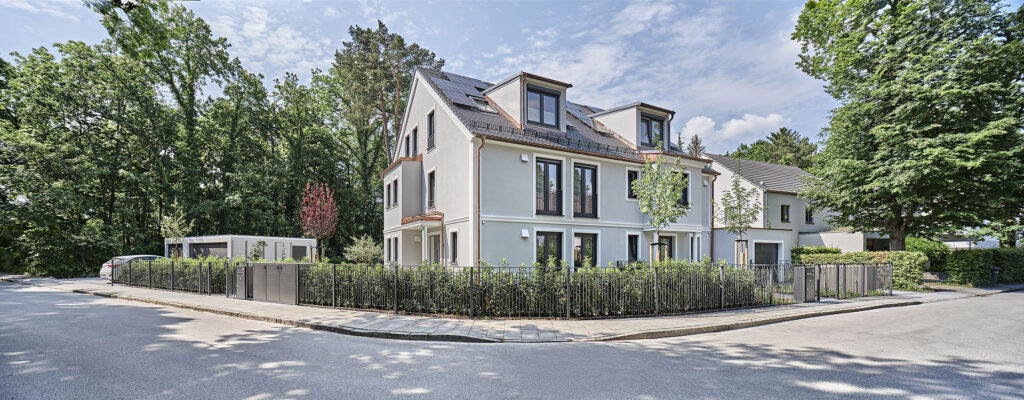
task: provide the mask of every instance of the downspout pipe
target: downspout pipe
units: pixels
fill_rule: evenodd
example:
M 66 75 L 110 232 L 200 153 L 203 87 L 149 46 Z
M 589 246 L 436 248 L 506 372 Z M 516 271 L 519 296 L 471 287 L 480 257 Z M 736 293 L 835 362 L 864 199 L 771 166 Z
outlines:
M 481 203 L 480 199 L 481 191 L 481 149 L 485 146 L 486 142 L 485 138 L 478 136 L 480 139 L 480 144 L 475 151 L 475 170 L 476 174 L 475 197 L 475 203 L 474 210 L 476 221 L 476 226 L 474 238 L 475 242 L 475 258 L 473 261 L 473 266 L 479 266 L 479 261 L 481 257 L 480 251 L 482 222 L 481 219 Z
M 715 209 L 713 200 L 714 198 L 714 191 L 715 183 L 717 179 L 718 175 L 713 175 L 710 188 L 712 201 L 710 213 L 711 217 L 710 242 L 710 257 L 713 262 L 715 259 Z

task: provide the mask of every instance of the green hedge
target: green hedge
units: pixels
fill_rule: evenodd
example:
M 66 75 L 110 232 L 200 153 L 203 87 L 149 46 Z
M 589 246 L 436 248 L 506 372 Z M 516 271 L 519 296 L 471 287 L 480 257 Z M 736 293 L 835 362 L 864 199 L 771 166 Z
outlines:
M 936 272 L 945 271 L 946 262 L 949 255 L 952 251 L 950 247 L 943 243 L 935 240 L 922 238 L 908 237 L 906 241 L 906 251 L 915 251 L 923 253 L 928 259 L 930 263 L 929 271 Z
M 952 251 L 948 258 L 946 270 L 949 274 L 949 280 L 958 283 L 982 286 L 992 284 L 992 267 L 1000 267 L 999 283 L 1024 283 L 1024 249 L 997 248 L 995 249 L 977 249 Z
M 815 254 L 841 254 L 841 249 L 822 246 L 798 246 L 791 249 L 791 259 L 793 263 L 801 263 L 802 258 L 804 255 Z
M 532 267 L 482 266 L 478 268 L 458 268 L 431 266 L 406 267 L 314 264 L 302 267 L 299 274 L 300 285 L 299 302 L 303 304 L 327 306 L 332 304 L 332 294 L 338 307 L 390 310 L 395 306 L 395 289 L 397 285 L 398 310 L 411 313 L 448 314 L 499 317 L 564 317 L 568 307 L 574 318 L 680 313 L 754 306 L 785 302 L 783 296 L 773 300 L 767 288 L 770 275 L 767 270 L 756 270 L 704 263 L 673 261 L 659 264 L 657 280 L 653 269 L 646 266 L 572 268 L 565 264 L 537 265 Z M 722 305 L 722 288 L 723 278 L 726 291 Z M 655 286 L 658 292 L 658 304 L 654 300 Z M 470 311 L 470 291 L 474 295 Z
M 898 290 L 919 290 L 923 273 L 928 262 L 927 258 L 923 253 L 914 251 L 885 251 L 883 252 L 853 252 L 841 254 L 809 254 L 802 256 L 802 262 L 808 264 L 860 263 L 868 263 L 877 262 L 882 263 L 889 262 L 893 263 L 893 289 Z

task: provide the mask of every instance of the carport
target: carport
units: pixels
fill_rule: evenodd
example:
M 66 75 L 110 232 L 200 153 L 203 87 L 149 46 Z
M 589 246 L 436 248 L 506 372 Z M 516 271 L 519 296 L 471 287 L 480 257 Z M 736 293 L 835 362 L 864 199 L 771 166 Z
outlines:
M 301 260 L 316 253 L 316 239 L 305 238 L 243 235 L 226 234 L 222 235 L 196 236 L 180 238 L 176 242 L 165 238 L 164 247 L 164 256 L 169 257 L 176 255 L 183 258 L 219 257 L 226 258 L 247 257 L 253 254 L 262 245 L 262 253 L 261 258 L 271 261 L 275 261 L 287 259 Z

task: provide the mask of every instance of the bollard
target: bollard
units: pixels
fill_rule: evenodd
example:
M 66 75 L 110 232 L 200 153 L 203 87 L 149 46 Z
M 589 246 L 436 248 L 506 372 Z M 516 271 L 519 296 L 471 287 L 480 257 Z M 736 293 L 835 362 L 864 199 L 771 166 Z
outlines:
M 566 271 L 566 319 L 570 319 L 571 317 L 570 301 L 571 281 L 571 274 L 570 270 L 567 265 L 563 263 L 563 267 Z
M 470 271 L 470 280 L 469 303 L 469 317 L 470 319 L 474 318 L 474 292 L 475 288 L 474 279 L 474 271 L 475 267 L 469 267 Z
M 655 266 L 653 269 L 654 273 L 654 294 L 655 310 L 655 314 L 660 314 L 659 289 L 659 280 L 658 267 Z
M 724 266 L 720 266 L 720 309 L 723 310 L 725 309 L 725 283 Z
M 394 306 L 394 313 L 398 315 L 398 266 L 396 263 L 394 266 L 394 302 L 393 300 Z

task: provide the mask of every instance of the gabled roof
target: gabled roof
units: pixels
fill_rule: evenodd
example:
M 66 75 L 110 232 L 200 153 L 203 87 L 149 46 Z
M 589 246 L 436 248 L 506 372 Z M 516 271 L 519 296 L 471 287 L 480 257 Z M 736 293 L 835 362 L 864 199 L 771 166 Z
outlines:
M 590 115 L 604 111 L 599 108 L 566 101 L 566 121 L 567 128 L 565 133 L 558 130 L 532 126 L 521 128 L 511 120 L 503 115 L 481 111 L 476 105 L 474 98 L 485 98 L 485 93 L 495 85 L 473 78 L 451 73 L 424 68 L 417 68 L 417 72 L 423 75 L 426 81 L 439 95 L 471 133 L 482 137 L 528 145 L 577 152 L 638 162 L 644 161 L 640 150 L 600 123 L 592 119 Z M 687 156 L 674 146 L 668 153 L 676 156 L 703 161 L 707 160 Z
M 797 167 L 750 160 L 741 159 L 717 155 L 708 154 L 707 156 L 716 164 L 730 171 L 758 187 L 768 191 L 797 194 L 804 185 L 802 177 L 812 175 Z

